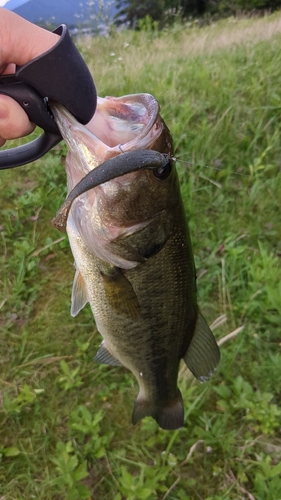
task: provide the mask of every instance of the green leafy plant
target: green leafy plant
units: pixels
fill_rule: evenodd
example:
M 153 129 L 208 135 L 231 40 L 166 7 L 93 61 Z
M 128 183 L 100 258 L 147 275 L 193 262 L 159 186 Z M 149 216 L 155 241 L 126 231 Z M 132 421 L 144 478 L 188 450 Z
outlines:
M 253 433 L 273 434 L 276 427 L 279 427 L 281 419 L 281 410 L 276 404 L 272 403 L 273 396 L 274 395 L 266 392 L 262 393 L 258 390 L 254 390 L 250 384 L 244 380 L 242 376 L 238 376 L 234 380 L 231 386 L 224 384 L 214 388 L 215 392 L 221 397 L 217 403 L 222 410 L 230 412 L 233 416 L 235 414 L 241 418 L 241 409 L 242 411 L 242 418 L 249 423 Z
M 19 390 L 18 395 L 12 398 L 7 392 L 4 393 L 3 398 L 3 407 L 5 411 L 8 415 L 19 414 L 24 407 L 32 405 L 37 398 L 37 396 L 43 393 L 45 389 L 32 389 L 28 384 L 24 384 Z
M 80 365 L 75 368 L 71 370 L 67 363 L 63 360 L 60 362 L 60 366 L 62 373 L 62 374 L 58 380 L 58 383 L 62 386 L 65 391 L 70 390 L 81 386 L 82 384 L 82 380 L 80 374 Z
M 70 418 L 69 427 L 75 437 L 76 442 L 83 444 L 82 451 L 84 457 L 91 458 L 100 458 L 104 456 L 106 447 L 109 444 L 111 435 L 110 434 L 102 435 L 100 424 L 103 418 L 103 413 L 100 409 L 97 413 L 91 413 L 84 405 L 80 405 L 71 413 Z
M 66 500 L 80 500 L 89 498 L 90 493 L 88 488 L 80 482 L 88 476 L 87 463 L 85 460 L 80 463 L 75 453 L 71 442 L 66 443 L 58 442 L 56 449 L 56 456 L 51 460 L 54 463 L 57 474 L 56 478 L 52 480 L 51 484 L 57 487 L 60 491 L 65 493 Z
M 129 500 L 135 500 L 139 498 L 143 500 L 150 499 L 157 499 L 157 490 L 163 490 L 163 483 L 170 471 L 170 466 L 161 466 L 157 465 L 153 466 L 148 466 L 143 463 L 132 463 L 130 464 L 136 466 L 138 471 L 134 474 L 129 473 L 127 469 L 123 464 L 121 467 L 120 473 L 118 481 L 120 492 L 122 496 Z M 128 461 L 129 465 L 130 461 Z

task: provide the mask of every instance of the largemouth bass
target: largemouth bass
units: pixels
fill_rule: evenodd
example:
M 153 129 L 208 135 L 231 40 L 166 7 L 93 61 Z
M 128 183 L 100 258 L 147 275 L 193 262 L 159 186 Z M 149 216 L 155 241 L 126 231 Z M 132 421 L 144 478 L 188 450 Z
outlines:
M 92 120 L 86 127 L 78 123 L 65 109 L 58 105 L 52 107 L 55 118 L 69 151 L 66 161 L 68 193 L 79 183 L 82 188 L 72 195 L 66 210 L 62 211 L 75 263 L 76 271 L 73 284 L 71 314 L 75 317 L 88 301 L 103 340 L 95 358 L 97 362 L 126 367 L 133 373 L 139 383 L 139 393 L 135 401 L 132 417 L 133 425 L 146 416 L 152 416 L 161 428 L 169 430 L 181 427 L 184 423 L 183 401 L 177 382 L 179 365 L 182 358 L 197 379 L 204 381 L 210 377 L 219 362 L 219 350 L 212 333 L 198 308 L 196 296 L 196 276 L 190 239 L 175 165 L 172 159 L 172 140 L 168 129 L 160 116 L 158 102 L 149 93 L 113 98 L 98 98 L 97 111 Z M 112 178 L 91 189 L 91 171 L 104 162 L 112 168 Z M 146 168 L 135 170 L 135 165 L 145 154 L 144 150 L 149 150 Z M 126 174 L 122 176 L 122 160 L 127 166 Z M 118 159 L 119 169 L 114 178 L 114 166 Z M 134 168 L 128 170 L 131 157 Z M 160 164 L 150 166 L 158 159 Z M 65 225 L 60 221 L 57 227 Z

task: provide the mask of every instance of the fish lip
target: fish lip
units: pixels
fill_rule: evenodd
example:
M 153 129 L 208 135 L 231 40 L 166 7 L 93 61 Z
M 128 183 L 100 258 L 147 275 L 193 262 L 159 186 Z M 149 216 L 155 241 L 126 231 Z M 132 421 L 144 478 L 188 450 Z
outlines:
M 71 113 L 64 107 L 61 104 L 57 103 L 55 105 L 51 105 L 52 112 L 55 118 L 56 122 L 58 122 L 61 127 L 67 126 L 71 127 L 72 132 L 80 131 L 95 140 L 98 139 L 91 131 L 87 125 L 83 125 L 77 121 Z
M 85 126 L 79 123 L 64 107 L 57 103 L 51 107 L 56 120 L 60 128 L 65 131 L 65 140 L 70 151 L 77 156 L 77 154 L 81 155 L 81 144 L 83 142 L 88 151 L 87 157 L 95 157 L 96 161 L 90 161 L 87 169 L 88 171 L 109 158 L 116 156 L 128 151 L 143 149 L 154 149 L 153 145 L 160 137 L 164 129 L 164 125 L 159 114 L 159 105 L 155 98 L 149 94 L 130 94 L 117 98 L 113 97 L 97 98 L 97 109 L 95 114 L 91 121 Z M 106 143 L 105 138 L 106 134 L 100 130 L 107 127 L 107 132 L 110 136 L 110 127 L 118 128 L 118 120 L 120 120 L 121 126 L 121 133 L 117 132 L 116 135 L 119 140 L 112 143 Z M 100 119 L 102 125 L 99 130 L 99 123 Z M 125 124 L 123 134 L 122 123 Z M 86 165 L 81 169 L 85 172 Z M 134 128 L 138 133 L 135 134 Z

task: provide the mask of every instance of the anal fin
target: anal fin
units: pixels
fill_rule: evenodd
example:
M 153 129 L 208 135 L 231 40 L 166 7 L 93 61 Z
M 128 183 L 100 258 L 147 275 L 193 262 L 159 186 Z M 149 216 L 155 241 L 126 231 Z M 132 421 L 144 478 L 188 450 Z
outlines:
M 115 366 L 122 366 L 122 363 L 113 356 L 106 347 L 104 341 L 103 341 L 97 353 L 94 358 L 95 361 L 101 364 L 105 364 Z
M 199 381 L 203 382 L 209 379 L 219 363 L 220 357 L 220 351 L 215 339 L 208 325 L 202 315 L 199 312 L 194 333 L 187 351 L 183 359 L 189 369 Z
M 75 317 L 86 304 L 88 302 L 88 298 L 86 288 L 85 282 L 82 276 L 78 270 L 76 270 L 76 271 L 73 283 L 71 301 L 71 316 Z

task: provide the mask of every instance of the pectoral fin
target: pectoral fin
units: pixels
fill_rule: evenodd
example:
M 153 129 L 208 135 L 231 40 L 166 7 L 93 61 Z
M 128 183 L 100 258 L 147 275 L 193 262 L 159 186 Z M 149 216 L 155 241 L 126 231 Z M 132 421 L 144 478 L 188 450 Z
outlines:
M 199 381 L 203 382 L 209 379 L 219 363 L 220 357 L 220 352 L 215 339 L 210 329 L 202 315 L 199 312 L 196 324 L 195 331 L 187 351 L 183 359 L 189 369 Z
M 113 266 L 104 270 L 100 270 L 103 281 L 105 293 L 110 306 L 119 314 L 136 320 L 141 315 L 141 308 L 137 297 L 131 284 L 124 275 L 119 268 Z
M 78 270 L 76 270 L 75 276 L 74 278 L 72 290 L 71 305 L 71 316 L 75 317 L 86 304 L 88 300 L 85 282 L 82 276 Z
M 95 361 L 101 364 L 105 364 L 115 366 L 122 366 L 122 363 L 113 356 L 108 350 L 105 345 L 104 341 L 103 341 L 97 353 L 94 358 Z

